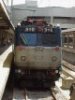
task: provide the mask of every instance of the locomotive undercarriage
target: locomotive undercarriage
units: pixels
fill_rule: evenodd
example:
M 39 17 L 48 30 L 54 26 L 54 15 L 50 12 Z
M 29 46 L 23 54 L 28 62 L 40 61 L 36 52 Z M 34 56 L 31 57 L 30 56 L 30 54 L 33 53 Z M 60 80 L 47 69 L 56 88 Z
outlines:
M 60 77 L 59 70 L 51 69 L 53 70 L 45 69 L 38 69 L 40 70 L 32 69 L 21 69 L 15 68 L 14 72 L 14 76 L 15 84 L 16 85 L 22 88 L 28 87 L 29 88 L 34 88 L 32 87 L 37 88 L 42 88 L 40 87 L 46 88 L 50 88 L 48 87 L 52 86 L 50 87 L 55 86 L 55 80 L 56 80 Z

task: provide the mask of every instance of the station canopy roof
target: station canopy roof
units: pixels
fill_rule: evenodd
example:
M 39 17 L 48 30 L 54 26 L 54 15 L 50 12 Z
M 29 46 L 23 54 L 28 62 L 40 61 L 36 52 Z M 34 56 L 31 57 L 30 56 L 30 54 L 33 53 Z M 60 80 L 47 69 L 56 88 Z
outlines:
M 0 30 L 5 30 L 3 29 L 8 30 L 10 30 L 10 27 L 13 31 L 14 29 L 14 27 L 12 23 L 8 14 L 8 12 L 4 3 L 3 0 L 0 0 Z
M 51 7 L 49 6 L 54 7 L 67 7 L 67 8 L 71 7 L 75 7 L 75 0 L 61 0 L 63 1 L 59 0 L 13 0 L 13 5 L 22 4 L 26 3 L 28 1 L 37 1 L 37 6 L 40 7 Z

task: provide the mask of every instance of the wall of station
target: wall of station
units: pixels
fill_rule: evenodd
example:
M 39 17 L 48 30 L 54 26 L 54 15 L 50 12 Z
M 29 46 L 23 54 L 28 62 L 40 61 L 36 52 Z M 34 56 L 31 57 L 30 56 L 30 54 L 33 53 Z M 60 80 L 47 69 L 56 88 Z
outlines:
M 59 25 L 63 28 L 70 28 L 75 27 L 75 8 L 68 8 L 54 7 L 40 8 L 35 7 L 31 7 L 29 8 L 28 6 L 28 8 L 24 5 L 26 4 L 22 5 L 19 5 L 13 6 L 12 12 L 13 18 L 14 19 L 12 19 L 15 26 L 16 26 L 18 22 L 20 22 L 24 19 L 25 20 L 27 16 L 46 16 L 50 17 L 50 22 L 55 25 L 57 24 L 61 24 Z

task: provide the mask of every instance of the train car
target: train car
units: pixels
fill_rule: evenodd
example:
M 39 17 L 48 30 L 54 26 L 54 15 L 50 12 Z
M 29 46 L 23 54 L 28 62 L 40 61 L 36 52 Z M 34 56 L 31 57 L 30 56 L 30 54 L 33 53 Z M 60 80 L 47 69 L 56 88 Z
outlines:
M 30 82 L 30 80 L 37 83 L 38 80 L 40 85 L 41 84 L 45 83 L 44 85 L 48 86 L 49 85 L 53 82 L 57 80 L 57 78 L 58 80 L 60 76 L 61 64 L 61 31 L 60 27 L 56 26 L 53 27 L 52 25 L 48 25 L 44 22 L 38 19 L 39 20 L 35 21 L 37 22 L 32 24 L 25 22 L 25 26 L 23 21 L 21 25 L 16 27 L 15 32 L 15 40 L 14 57 L 14 63 L 16 67 L 16 72 L 24 75 L 23 79 L 25 79 Z
M 64 60 L 70 63 L 71 64 L 75 65 L 75 28 L 71 28 L 71 29 L 62 30 L 61 32 L 62 34 L 62 54 L 63 60 Z M 70 67 L 71 70 L 75 70 L 74 68 Z
M 62 35 L 62 46 L 65 47 L 70 48 L 74 48 L 75 35 L 75 28 L 70 28 L 72 29 L 66 29 L 61 31 Z

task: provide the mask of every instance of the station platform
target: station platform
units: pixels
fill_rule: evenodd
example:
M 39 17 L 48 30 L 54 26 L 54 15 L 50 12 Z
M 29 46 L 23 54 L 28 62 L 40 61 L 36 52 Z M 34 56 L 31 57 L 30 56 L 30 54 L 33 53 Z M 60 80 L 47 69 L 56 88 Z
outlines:
M 10 73 L 11 67 L 11 63 L 13 58 L 12 45 L 3 53 L 2 54 L 0 57 L 0 100 L 1 100 L 5 89 L 8 78 Z
M 60 78 L 59 80 L 55 82 L 55 86 L 56 85 L 58 90 L 55 91 L 59 91 L 61 92 L 58 94 L 61 94 L 56 96 L 60 96 L 62 93 L 63 98 L 62 96 L 63 100 L 70 100 L 70 90 L 68 89 L 64 89 L 62 86 L 62 79 Z

